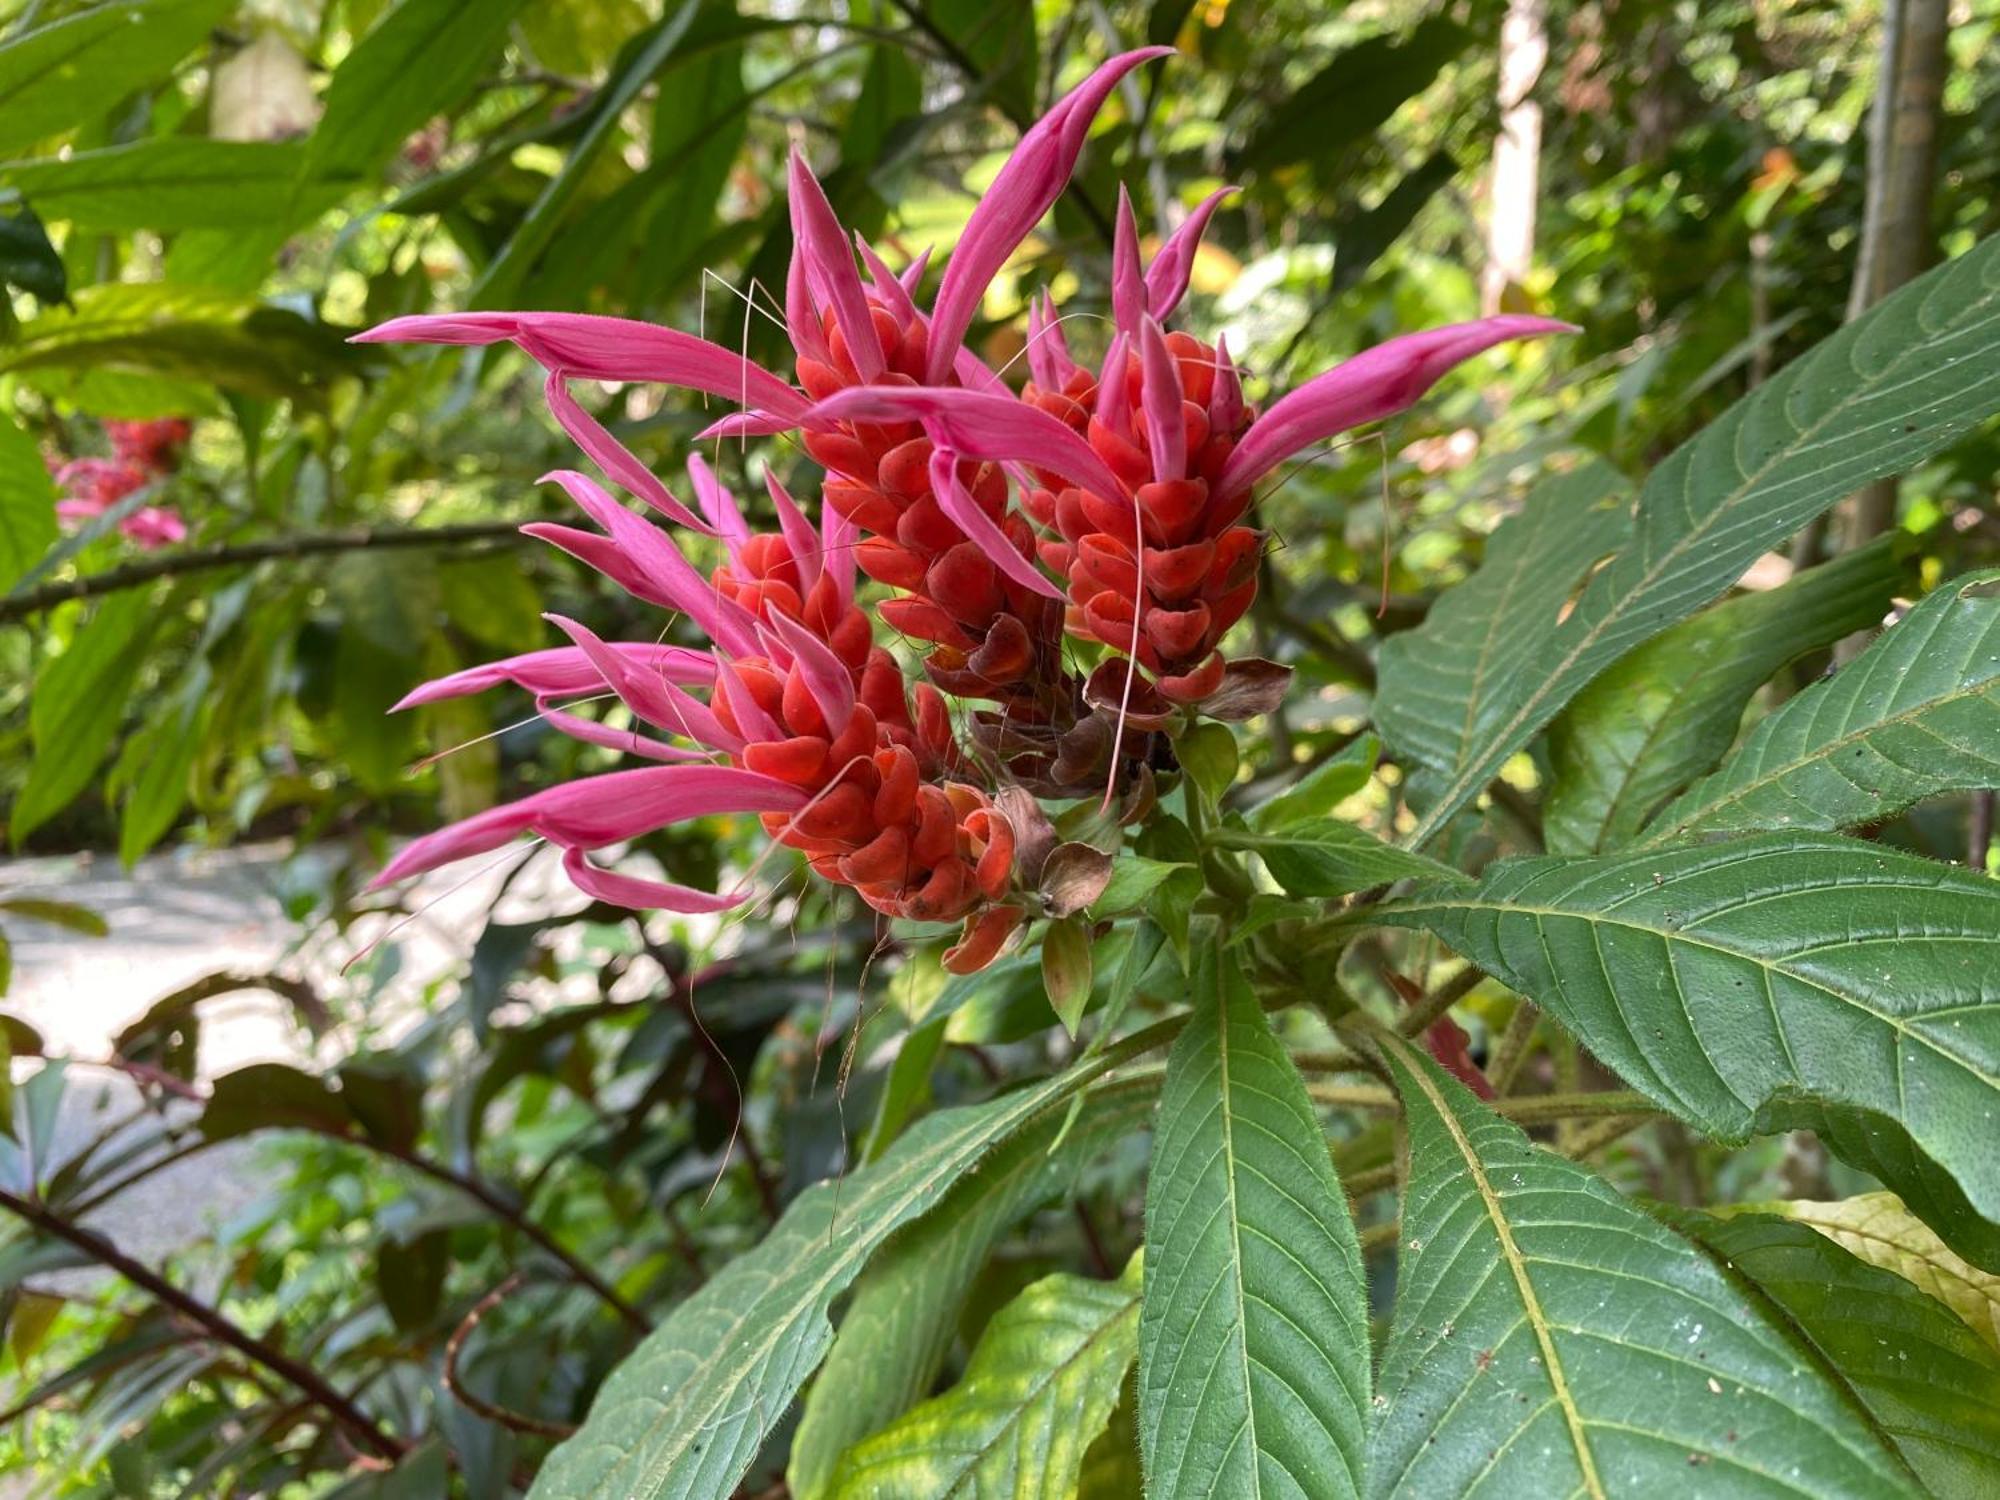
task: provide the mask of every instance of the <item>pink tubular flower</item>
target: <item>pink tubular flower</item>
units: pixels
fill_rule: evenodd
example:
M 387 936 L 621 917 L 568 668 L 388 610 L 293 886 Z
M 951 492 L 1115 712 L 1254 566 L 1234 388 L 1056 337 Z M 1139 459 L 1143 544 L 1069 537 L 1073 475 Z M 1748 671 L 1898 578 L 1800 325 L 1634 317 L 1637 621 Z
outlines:
M 607 901 L 688 912 L 720 910 L 740 900 L 601 869 L 589 856 L 685 818 L 755 812 L 772 838 L 885 914 L 965 924 L 946 965 L 963 973 L 988 963 L 1028 915 L 1039 850 L 1046 821 L 1016 829 L 995 798 L 1078 795 L 1093 781 L 1126 793 L 1123 817 L 1147 805 L 1154 766 L 1174 766 L 1172 740 L 1197 714 L 1245 718 L 1282 688 L 1283 668 L 1226 659 L 1222 642 L 1253 602 L 1264 535 L 1246 521 L 1260 480 L 1329 437 L 1411 407 L 1453 366 L 1502 342 L 1568 328 L 1549 318 L 1502 316 L 1390 339 L 1277 399 L 1259 416 L 1228 348 L 1165 327 L 1187 292 L 1201 237 L 1232 188 L 1211 193 L 1145 263 L 1131 204 L 1120 192 L 1110 264 L 1111 335 L 1094 369 L 1073 354 L 1046 292 L 1027 307 L 1027 383 L 1018 393 L 964 343 L 993 279 L 1040 222 L 1072 175 L 1095 117 L 1130 70 L 1171 50 L 1151 47 L 1109 59 L 1028 130 L 967 221 L 927 314 L 918 302 L 924 257 L 899 275 L 843 225 L 800 150 L 787 162 L 794 247 L 783 299 L 795 359 L 789 380 L 700 337 L 622 319 L 569 314 L 487 313 L 399 318 L 360 337 L 471 346 L 510 341 L 545 367 L 551 412 L 606 477 L 723 559 L 704 577 L 668 532 L 576 470 L 552 474 L 595 528 L 539 523 L 524 528 L 707 633 L 709 650 L 603 641 L 578 622 L 550 616 L 570 643 L 454 674 L 413 691 L 406 706 L 513 682 L 556 729 L 647 763 L 549 789 L 413 842 L 382 875 L 393 880 L 533 834 L 558 845 L 578 887 Z M 673 383 L 737 405 L 702 436 L 789 433 L 825 471 L 817 523 L 773 476 L 766 481 L 778 528 L 760 532 L 698 457 L 688 463 L 693 505 L 682 503 L 570 395 L 574 379 Z M 909 684 L 856 595 L 856 570 L 889 592 L 871 607 L 893 631 L 924 646 L 924 681 Z M 1086 680 L 1065 659 L 1066 634 L 1115 652 Z M 630 730 L 575 712 L 580 702 L 614 698 L 631 714 Z M 959 747 L 946 695 L 966 703 L 970 748 Z

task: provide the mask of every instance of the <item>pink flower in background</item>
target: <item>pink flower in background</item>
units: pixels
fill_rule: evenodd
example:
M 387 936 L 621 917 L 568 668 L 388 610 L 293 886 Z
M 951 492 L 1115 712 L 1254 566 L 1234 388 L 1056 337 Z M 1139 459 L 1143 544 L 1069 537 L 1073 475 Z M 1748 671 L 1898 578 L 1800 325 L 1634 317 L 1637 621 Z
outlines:
M 63 494 L 56 507 L 58 519 L 73 530 L 104 514 L 111 507 L 177 467 L 180 453 L 190 434 L 190 425 L 180 419 L 138 422 L 107 421 L 103 426 L 114 451 L 114 458 L 76 458 L 54 468 L 53 477 Z M 180 542 L 188 535 L 184 520 L 172 506 L 145 506 L 119 520 L 118 532 L 145 551 Z
M 160 474 L 170 472 L 178 466 L 180 453 L 191 437 L 192 425 L 184 419 L 169 418 L 145 421 L 106 421 L 103 426 L 117 459 L 149 473 Z

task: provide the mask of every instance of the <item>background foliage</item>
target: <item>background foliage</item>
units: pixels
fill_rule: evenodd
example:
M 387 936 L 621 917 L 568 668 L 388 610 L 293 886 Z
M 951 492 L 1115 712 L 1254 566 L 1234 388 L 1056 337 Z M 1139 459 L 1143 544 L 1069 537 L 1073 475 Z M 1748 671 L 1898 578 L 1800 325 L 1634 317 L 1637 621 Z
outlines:
M 1182 51 L 1115 99 L 1066 198 L 987 311 L 984 353 L 1004 364 L 1017 305 L 1042 284 L 1102 308 L 1116 181 L 1160 230 L 1221 182 L 1240 183 L 1195 271 L 1192 326 L 1227 333 L 1262 396 L 1396 331 L 1478 314 L 1503 4 L 1233 0 L 768 5 L 641 0 L 0 0 L 0 798 L 22 854 L 284 840 L 305 852 L 289 902 L 306 954 L 380 935 L 396 897 L 359 891 L 395 838 L 599 764 L 504 693 L 385 713 L 418 680 L 547 643 L 544 609 L 630 639 L 661 622 L 512 528 L 560 510 L 535 478 L 565 457 L 531 367 L 501 351 L 386 351 L 345 336 L 407 311 L 532 307 L 642 316 L 775 356 L 786 254 L 783 150 L 804 144 L 843 219 L 905 259 L 949 239 L 1023 124 L 1106 53 L 1151 39 Z M 201 1076 L 198 1032 L 222 981 L 167 996 L 102 1059 L 50 1060 L 24 1020 L 4 1023 L 18 1078 L 0 1183 L 20 1231 L 0 1249 L 8 1334 L 5 1463 L 60 1494 L 518 1494 L 650 1324 L 702 1350 L 783 1263 L 827 1263 L 799 1325 L 842 1397 L 777 1424 L 803 1378 L 705 1393 L 757 1492 L 920 1495 L 938 1432 L 975 1435 L 959 1493 L 1016 1494 L 1001 1446 L 1032 1433 L 1039 1468 L 1089 1496 L 1134 1494 L 1139 1451 L 1164 1473 L 1156 1396 L 1124 1371 L 1189 1331 L 1138 1312 L 1134 1254 L 1150 1219 L 1219 1189 L 1198 1174 L 1146 1179 L 1146 1084 L 1105 1092 L 1004 1144 L 955 1186 L 938 1163 L 1002 1138 L 995 1116 L 949 1108 L 1101 1050 L 1112 1023 L 1167 1014 L 1161 933 L 1123 927 L 1096 947 L 1095 1030 L 1053 1027 L 1034 954 L 947 988 L 934 960 L 816 889 L 721 929 L 592 907 L 464 926 L 465 976 L 392 1013 L 372 1003 L 398 959 L 394 932 L 336 984 L 260 975 L 295 1004 L 314 1064 Z M 1941 767 L 1924 733 L 1992 722 L 1990 683 L 1894 657 L 1942 639 L 1955 667 L 2000 640 L 1977 596 L 1939 590 L 1858 669 L 1804 694 L 1836 643 L 1937 582 L 1994 562 L 1996 441 L 1975 388 L 1935 375 L 1961 441 L 1875 439 L 1866 407 L 1831 420 L 1852 466 L 1805 476 L 1823 502 L 1917 454 L 1894 535 L 1771 589 L 1811 498 L 1726 468 L 1864 365 L 1850 342 L 1799 361 L 1847 321 L 1880 18 L 1870 5 L 1557 0 L 1547 7 L 1537 261 L 1499 300 L 1581 323 L 1575 339 L 1526 349 L 1274 487 L 1261 519 L 1277 536 L 1249 637 L 1297 673 L 1290 702 L 1241 733 L 1217 784 L 1247 808 L 1314 766 L 1302 798 L 1230 833 L 1293 896 L 1326 896 L 1425 871 L 1409 857 L 1282 841 L 1338 803 L 1382 832 L 1442 830 L 1437 856 L 1476 870 L 1499 851 L 1604 856 L 1587 870 L 1510 866 L 1586 942 L 1605 891 L 1650 882 L 1661 939 L 1720 876 L 1651 835 L 1770 827 L 1742 810 L 1789 800 L 1876 841 L 1784 849 L 1785 871 L 1888 885 L 1931 857 L 1977 864 L 1940 888 L 1980 919 L 1992 803 L 1939 791 L 1993 782 L 1994 740 Z M 1519 1145 L 1520 1125 L 1657 1201 L 1813 1328 L 1839 1285 L 1974 1381 L 1992 1366 L 1995 1188 L 1943 1181 L 1931 1230 L 1818 1145 L 1875 1117 L 1814 1115 L 1774 1056 L 1712 1098 L 1699 1038 L 1660 1064 L 1680 1121 L 1616 1087 L 1656 1051 L 1619 1033 L 1632 998 L 1529 970 L 1488 908 L 1521 900 L 1498 887 L 1433 890 L 1343 960 L 1342 982 L 1374 1004 L 1402 1005 L 1389 973 L 1456 1004 L 1474 1057 L 1522 1084 L 1506 1125 L 1413 1057 L 1390 1063 L 1408 1127 L 1340 1076 L 1322 1019 L 1294 1012 L 1281 1029 L 1333 1134 L 1337 1183 L 1303 1162 L 1297 1179 L 1353 1201 L 1360 1230 L 1310 1247 L 1334 1311 L 1385 1310 L 1396 1150 L 1444 1161 L 1489 1134 L 1644 1264 L 1668 1232 L 1581 1169 Z M 2000 7 L 1952 8 L 1932 240 L 1958 266 L 1938 317 L 1971 326 L 1991 305 L 2000 203 Z M 268 1191 L 182 1265 L 119 1266 L 104 1205 L 169 1161 L 243 1135 L 260 1138 Z M 1718 533 L 1761 518 L 1711 593 L 1755 563 L 1757 587 L 1645 644 L 1651 604 L 1685 582 L 1638 550 L 1584 583 L 1633 526 L 1623 500 L 1702 492 Z M 97 518 L 60 530 L 51 463 L 107 453 L 106 420 L 191 419 L 185 458 Z M 652 389 L 593 390 L 600 417 L 664 474 L 711 414 Z M 1857 1363 L 1857 1387 L 1792 1419 L 1831 1432 L 1859 1405 L 1901 1432 L 1910 1468 L 1951 1494 L 1945 1418 L 1883 1414 L 1892 1382 Z M 141 1104 L 81 1154 L 50 1154 L 63 1091 L 95 1088 L 106 1065 L 141 1084 Z M 1495 686 L 1572 648 L 1596 680 L 1550 727 Z M 754 847 L 747 819 L 647 845 L 673 878 L 702 883 Z M 0 898 L 0 991 L 10 927 L 97 919 L 9 885 Z M 1526 587 L 1542 623 L 1480 653 L 1483 600 Z M 1857 969 L 1821 1000 L 1829 1034 L 1893 993 Z M 118 528 L 142 504 L 176 508 L 187 542 L 144 553 Z M 1413 670 L 1446 674 L 1444 716 L 1375 688 Z M 1879 1458 L 1822 1442 L 1830 1484 L 1868 1490 Z M 1322 1409 L 1297 1442 L 1329 1453 L 1365 1411 Z M 1376 1440 L 1417 1465 L 1426 1433 L 1401 1405 Z M 1225 974 L 1197 1006 L 1221 1030 L 1247 1024 Z M 1831 724 L 1881 772 L 1857 787 L 1825 745 Z M 1178 1276 L 1210 1246 L 1152 1244 L 1145 1274 Z M 1974 1161 L 1951 1116 L 1921 1142 L 1948 1165 Z M 1756 930 L 1720 939 L 1749 974 L 1771 968 Z M 1708 1218 L 1695 1209 L 1783 1200 L 1785 1219 Z M 1223 1424 L 1268 1398 L 1246 1384 L 1200 1418 Z M 1406 1242 L 1453 1211 L 1435 1199 L 1403 1209 Z M 1605 1094 L 1557 1125 L 1530 1100 Z M 1436 1262 L 1406 1261 L 1404 1295 L 1432 1296 Z M 865 1245 L 827 1233 L 835 1213 L 871 1225 Z M 1527 1029 L 1526 992 L 1569 1028 Z M 1423 1366 L 1399 1332 L 1384 1369 Z M 1964 1112 L 1992 1083 L 1949 1079 Z M 1856 1203 L 1900 1227 L 1864 1235 Z M 1550 677 L 1549 716 L 1581 682 Z M 1445 822 L 1498 776 L 1478 815 Z

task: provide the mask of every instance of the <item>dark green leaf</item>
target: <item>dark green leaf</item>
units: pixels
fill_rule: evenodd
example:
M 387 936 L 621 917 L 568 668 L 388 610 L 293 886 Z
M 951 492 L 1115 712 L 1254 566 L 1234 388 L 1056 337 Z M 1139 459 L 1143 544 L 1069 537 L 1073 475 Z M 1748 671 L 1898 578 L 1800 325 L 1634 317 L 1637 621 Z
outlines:
M 1876 822 L 1931 796 L 1956 789 L 2000 786 L 2000 570 L 1964 576 L 1940 586 L 1836 675 L 1791 699 L 1758 725 L 1724 767 L 1663 811 L 1644 837 L 1649 846 L 1673 840 L 1772 828 L 1838 829 Z
M 448 1229 L 432 1229 L 406 1242 L 387 1238 L 376 1250 L 376 1278 L 382 1301 L 396 1327 L 406 1332 L 425 1329 L 437 1315 L 450 1262 Z
M 1403 34 L 1387 33 L 1368 38 L 1339 54 L 1330 64 L 1270 109 L 1241 153 L 1242 166 L 1254 170 L 1266 170 L 1308 160 L 1327 161 L 1345 148 L 1374 134 L 1403 104 L 1429 87 L 1444 67 L 1456 59 L 1475 39 L 1472 32 L 1444 16 L 1431 16 Z
M 1372 920 L 1432 931 L 1474 963 L 1554 1014 L 1602 1061 L 1663 1106 L 1712 1136 L 1739 1141 L 1758 1128 L 1781 1128 L 1795 1100 L 1835 1113 L 1864 1112 L 1894 1124 L 1957 1183 L 1980 1215 L 2000 1222 L 2000 1166 L 1988 1130 L 2000 1089 L 2000 885 L 1985 877 L 1878 846 L 1829 835 L 1761 835 L 1724 843 L 1604 858 L 1511 860 L 1493 868 L 1475 891 L 1429 891 L 1374 911 Z
M 346 1135 L 353 1120 L 345 1102 L 326 1082 L 310 1074 L 282 1064 L 260 1062 L 217 1077 L 201 1118 L 201 1133 L 211 1141 L 224 1140 L 266 1129 L 302 1129 L 335 1136 Z
M 1384 1406 L 1370 1441 L 1371 1496 L 1708 1495 L 1912 1496 L 1917 1490 L 1857 1407 L 1717 1265 L 1590 1172 L 1536 1146 L 1405 1042 L 1384 1039 L 1408 1121 L 1409 1169 L 1395 1315 L 1380 1374 Z
M 1372 734 L 1361 737 L 1290 786 L 1248 810 L 1250 824 L 1261 833 L 1281 833 L 1299 824 L 1314 823 L 1331 817 L 1336 806 L 1365 787 L 1372 778 L 1381 745 Z
M 13 152 L 108 112 L 127 92 L 167 75 L 233 7 L 235 0 L 112 0 L 23 33 L 0 45 L 0 152 Z
M 1305 1088 L 1233 957 L 1210 928 L 1195 943 L 1194 1013 L 1169 1057 L 1146 1200 L 1146 1273 L 1140 1333 L 1139 1420 L 1150 1497 L 1160 1499 L 1359 1495 L 1369 1403 L 1370 1357 L 1365 1286 L 1354 1230 Z
M 1329 302 L 1358 284 L 1410 226 L 1425 206 L 1459 174 L 1459 164 L 1450 151 L 1440 148 L 1402 178 L 1374 206 L 1342 216 L 1335 224 L 1336 259 L 1329 285 Z
M 71 932 L 90 937 L 106 937 L 109 929 L 103 917 L 92 909 L 73 903 L 47 899 L 19 897 L 0 899 L 0 910 L 24 918 L 60 927 Z
M 60 256 L 51 243 L 40 219 L 31 208 L 22 206 L 0 214 L 0 288 L 11 286 L 29 294 L 44 303 L 61 303 L 67 298 L 67 273 Z
M 1903 571 L 1886 541 L 1844 555 L 1769 592 L 1732 598 L 1676 626 L 1629 654 L 1580 693 L 1550 728 L 1551 787 L 1544 809 L 1544 833 L 1551 853 L 1600 853 L 1629 842 L 1667 798 L 1716 766 L 1728 751 L 1751 697 L 1787 662 L 1879 621 Z
M 1033 121 L 1039 57 L 1033 4 L 992 4 L 990 0 L 923 0 L 922 10 L 949 47 L 954 60 L 962 59 L 972 64 L 973 76 L 969 81 L 978 93 L 991 98 L 1017 125 Z

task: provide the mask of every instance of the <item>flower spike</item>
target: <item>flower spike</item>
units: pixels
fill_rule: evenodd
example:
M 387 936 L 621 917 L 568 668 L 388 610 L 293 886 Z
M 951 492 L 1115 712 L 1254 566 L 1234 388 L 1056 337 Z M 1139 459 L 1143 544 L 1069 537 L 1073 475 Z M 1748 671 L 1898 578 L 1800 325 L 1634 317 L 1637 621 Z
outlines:
M 1213 215 L 1224 199 L 1239 191 L 1235 186 L 1225 186 L 1214 191 L 1196 207 L 1170 237 L 1147 269 L 1145 275 L 1147 310 L 1154 319 L 1164 323 L 1178 307 L 1187 292 L 1200 242 Z

